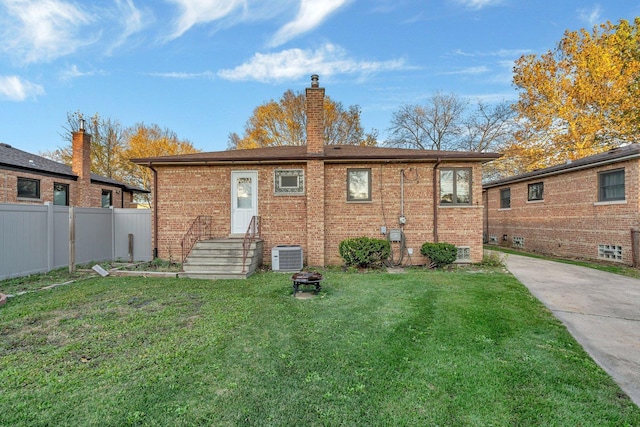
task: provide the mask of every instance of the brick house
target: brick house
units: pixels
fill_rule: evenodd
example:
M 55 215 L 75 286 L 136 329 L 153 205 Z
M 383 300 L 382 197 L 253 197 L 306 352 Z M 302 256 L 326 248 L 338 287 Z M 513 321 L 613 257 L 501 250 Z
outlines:
M 637 232 L 640 223 L 640 195 L 639 191 L 640 169 L 640 144 L 632 144 L 603 153 L 490 183 L 484 184 L 485 226 L 485 236 L 488 242 L 561 257 L 614 261 L 637 266 L 638 241 Z
M 317 76 L 312 76 L 312 86 L 306 89 L 307 145 L 223 151 L 151 158 L 131 159 L 134 163 L 148 167 L 154 172 L 154 184 L 152 189 L 154 228 L 154 247 L 158 257 L 177 259 L 181 249 L 181 241 L 195 218 L 201 215 L 212 216 L 213 235 L 225 237 L 243 237 L 253 215 L 261 218 L 260 238 L 264 241 L 264 258 L 269 259 L 272 247 L 279 245 L 301 245 L 307 266 L 338 265 L 342 263 L 338 250 L 339 243 L 346 238 L 363 236 L 385 238 L 391 230 L 401 230 L 402 241 L 397 243 L 397 260 L 403 255 L 403 263 L 423 263 L 419 250 L 424 241 L 441 241 L 457 245 L 464 260 L 474 262 L 482 260 L 482 163 L 497 158 L 498 154 L 434 151 L 324 144 L 323 102 L 325 90 L 318 85 Z
M 146 190 L 130 186 L 115 180 L 90 173 L 90 150 L 91 136 L 82 129 L 72 134 L 72 146 L 73 152 L 72 167 L 12 147 L 8 144 L 0 143 L 0 203 L 40 204 L 48 202 L 58 205 L 85 207 L 136 207 L 133 198 L 134 193 L 149 193 Z

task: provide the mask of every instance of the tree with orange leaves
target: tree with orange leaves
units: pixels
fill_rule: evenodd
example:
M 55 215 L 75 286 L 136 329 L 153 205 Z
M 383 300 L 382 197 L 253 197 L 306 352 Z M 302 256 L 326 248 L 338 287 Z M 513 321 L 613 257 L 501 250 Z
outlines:
M 290 145 L 306 145 L 306 115 L 305 96 L 302 92 L 295 93 L 288 89 L 278 101 L 272 100 L 255 108 L 253 114 L 246 122 L 244 134 L 241 138 L 237 133 L 230 133 L 228 140 L 228 149 L 247 149 L 263 147 Z M 325 123 L 325 144 L 376 145 L 377 132 L 365 133 L 360 122 L 361 107 L 355 105 L 345 109 L 340 102 L 334 102 L 328 95 L 324 101 Z
M 591 30 L 567 31 L 555 49 L 542 55 L 525 55 L 515 62 L 513 82 L 520 91 L 518 102 L 514 105 L 520 129 L 516 134 L 515 140 L 505 151 L 505 157 L 514 169 L 510 173 L 520 173 L 592 155 L 636 140 L 640 127 L 639 105 L 640 101 L 640 17 L 631 23 L 623 19 L 615 25 L 609 22 L 596 26 Z

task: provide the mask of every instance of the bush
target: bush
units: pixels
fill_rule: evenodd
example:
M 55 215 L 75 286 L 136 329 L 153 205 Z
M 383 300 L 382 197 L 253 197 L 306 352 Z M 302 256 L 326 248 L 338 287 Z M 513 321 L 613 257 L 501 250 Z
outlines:
M 432 264 L 436 267 L 440 267 L 451 264 L 457 259 L 457 248 L 455 245 L 447 243 L 433 243 L 427 242 L 422 245 L 420 252 L 423 255 L 429 258 Z
M 390 243 L 386 240 L 363 237 L 351 238 L 341 241 L 339 245 L 339 250 L 340 256 L 344 259 L 347 266 L 364 268 L 375 267 L 381 267 L 389 257 L 390 253 Z
M 502 255 L 496 252 L 492 252 L 487 254 L 486 253 L 484 254 L 483 259 L 480 265 L 486 267 L 503 267 L 504 265 L 503 258 L 502 260 Z

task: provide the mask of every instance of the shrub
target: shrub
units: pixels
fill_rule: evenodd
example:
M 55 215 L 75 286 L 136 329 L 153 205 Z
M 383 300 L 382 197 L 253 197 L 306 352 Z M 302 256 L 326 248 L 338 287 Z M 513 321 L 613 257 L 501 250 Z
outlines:
M 453 263 L 457 257 L 457 248 L 455 245 L 447 243 L 432 243 L 428 242 L 423 244 L 420 250 L 421 254 L 429 258 L 432 264 L 436 267 L 441 267 Z
M 491 253 L 486 253 L 483 255 L 483 259 L 481 263 L 480 264 L 481 266 L 490 267 L 503 267 L 504 265 L 503 258 L 502 260 L 502 255 L 496 252 L 489 252 Z
M 347 266 L 364 268 L 373 267 L 381 267 L 389 257 L 390 253 L 390 243 L 386 240 L 363 237 L 351 238 L 341 241 L 339 245 L 339 250 L 340 256 L 344 259 Z

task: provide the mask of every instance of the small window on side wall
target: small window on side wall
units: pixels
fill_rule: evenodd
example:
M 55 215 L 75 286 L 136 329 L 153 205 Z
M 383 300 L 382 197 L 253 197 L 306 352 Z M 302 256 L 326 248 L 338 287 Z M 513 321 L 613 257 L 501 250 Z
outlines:
M 305 193 L 304 180 L 304 171 L 301 169 L 294 170 L 274 170 L 274 194 L 279 195 L 301 195 Z
M 538 201 L 543 200 L 544 196 L 544 186 L 543 182 L 539 182 L 537 183 L 529 184 L 528 187 L 528 201 Z
M 69 185 L 60 183 L 54 183 L 54 189 L 53 193 L 54 197 L 54 205 L 67 206 L 69 205 Z
M 17 197 L 21 198 L 40 199 L 40 181 L 36 179 L 22 178 L 17 178 Z
M 510 188 L 500 189 L 500 208 L 503 209 L 509 209 L 510 207 L 510 203 L 511 199 L 510 194 Z
M 106 190 L 102 190 L 102 208 L 108 208 L 113 205 L 112 200 L 112 191 Z
M 371 168 L 364 168 L 362 169 L 347 169 L 347 201 L 372 201 L 371 192 Z
M 470 168 L 451 168 L 449 169 L 440 169 L 440 205 L 471 205 L 472 171 Z
M 598 174 L 598 202 L 621 201 L 625 200 L 625 169 L 619 169 L 617 170 L 602 172 Z

